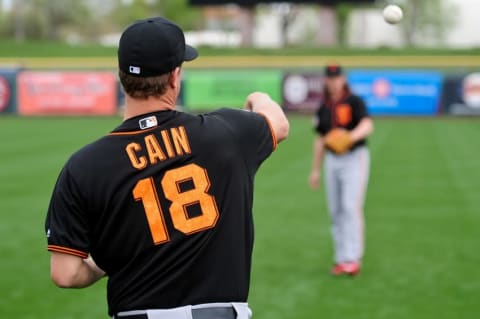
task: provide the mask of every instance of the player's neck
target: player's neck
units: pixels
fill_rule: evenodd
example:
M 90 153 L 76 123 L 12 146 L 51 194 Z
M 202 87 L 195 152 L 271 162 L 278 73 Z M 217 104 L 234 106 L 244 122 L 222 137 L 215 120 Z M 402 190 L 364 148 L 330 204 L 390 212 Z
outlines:
M 165 94 L 160 97 L 150 97 L 146 99 L 136 99 L 126 95 L 125 99 L 124 120 L 135 117 L 140 115 L 154 112 L 167 110 L 171 110 L 175 109 L 176 101 L 176 97 L 172 94 Z
M 339 90 L 337 91 L 331 92 L 330 98 L 333 103 L 337 103 L 338 102 L 343 98 L 344 92 L 343 90 Z

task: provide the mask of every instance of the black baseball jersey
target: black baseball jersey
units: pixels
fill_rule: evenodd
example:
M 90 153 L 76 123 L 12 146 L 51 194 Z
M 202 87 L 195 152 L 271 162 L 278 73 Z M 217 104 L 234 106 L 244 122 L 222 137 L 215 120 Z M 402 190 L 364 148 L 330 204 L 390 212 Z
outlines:
M 248 296 L 253 242 L 252 204 L 254 176 L 260 165 L 276 147 L 276 139 L 267 119 L 257 113 L 240 110 L 222 109 L 205 115 L 195 115 L 174 111 L 155 112 L 126 120 L 110 134 L 83 148 L 72 156 L 61 171 L 52 196 L 46 220 L 46 228 L 49 250 L 85 257 L 89 254 L 108 275 L 108 294 L 109 314 L 136 309 L 169 308 L 193 304 L 230 301 L 245 302 Z
M 350 93 L 346 93 L 343 98 L 336 103 L 331 103 L 327 101 L 322 103 L 321 104 L 315 115 L 314 121 L 315 131 L 322 135 L 325 135 L 334 128 L 343 128 L 351 131 L 357 126 L 362 119 L 369 116 L 364 101 L 359 97 Z M 353 149 L 361 145 L 366 145 L 366 139 L 357 142 L 350 148 Z

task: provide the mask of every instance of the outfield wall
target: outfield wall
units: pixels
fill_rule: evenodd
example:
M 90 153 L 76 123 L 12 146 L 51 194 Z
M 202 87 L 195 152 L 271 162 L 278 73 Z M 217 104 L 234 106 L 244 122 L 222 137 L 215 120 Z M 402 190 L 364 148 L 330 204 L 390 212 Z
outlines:
M 348 68 L 346 74 L 353 91 L 364 99 L 371 114 L 381 116 L 434 116 L 442 114 L 465 115 L 480 115 L 480 71 L 459 69 L 446 72 L 432 69 Z M 112 115 L 118 113 L 124 102 L 124 97 L 116 75 L 113 71 L 72 71 L 26 70 L 15 68 L 0 68 L 0 113 L 27 115 Z M 184 109 L 197 112 L 207 111 L 221 107 L 242 107 L 246 96 L 253 91 L 261 91 L 269 93 L 275 101 L 279 101 L 286 111 L 293 112 L 311 113 L 317 108 L 322 99 L 323 76 L 321 68 L 311 69 L 242 69 L 238 68 L 226 69 L 209 69 L 196 68 L 184 70 L 179 103 Z

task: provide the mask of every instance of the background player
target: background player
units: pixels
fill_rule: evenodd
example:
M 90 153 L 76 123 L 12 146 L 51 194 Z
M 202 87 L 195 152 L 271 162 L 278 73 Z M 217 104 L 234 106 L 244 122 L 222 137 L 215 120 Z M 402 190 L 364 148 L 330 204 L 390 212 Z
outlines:
M 326 66 L 325 73 L 324 100 L 315 115 L 315 129 L 318 134 L 314 141 L 313 152 L 312 170 L 310 176 L 310 184 L 313 189 L 318 188 L 322 161 L 325 154 L 325 178 L 328 208 L 331 216 L 335 255 L 335 264 L 332 270 L 332 274 L 337 275 L 345 274 L 356 275 L 360 270 L 364 249 L 364 224 L 363 209 L 369 173 L 369 153 L 366 143 L 366 138 L 373 132 L 373 123 L 361 98 L 352 94 L 339 65 Z
M 289 124 L 281 108 L 264 93 L 253 93 L 247 97 L 245 110 L 222 109 L 205 115 L 193 115 L 175 111 L 174 107 L 180 88 L 180 68 L 182 63 L 198 57 L 196 50 L 186 45 L 182 29 L 162 17 L 137 21 L 122 33 L 118 51 L 120 79 L 126 93 L 126 104 L 123 123 L 108 135 L 81 149 L 70 158 L 60 174 L 52 196 L 46 220 L 48 248 L 51 252 L 51 277 L 59 287 L 86 287 L 107 274 L 109 315 L 120 318 L 216 318 L 220 319 L 247 318 L 252 314 L 247 304 L 253 242 L 252 202 L 254 176 L 260 165 L 288 134 Z

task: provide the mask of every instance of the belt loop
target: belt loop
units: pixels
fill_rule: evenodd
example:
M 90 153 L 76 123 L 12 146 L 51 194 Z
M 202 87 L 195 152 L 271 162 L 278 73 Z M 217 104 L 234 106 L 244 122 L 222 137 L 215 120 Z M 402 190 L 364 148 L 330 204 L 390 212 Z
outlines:
M 232 302 L 231 304 L 232 306 L 235 310 L 237 319 L 250 319 L 252 316 L 252 311 L 249 307 L 247 303 L 240 303 Z
M 192 308 L 192 306 L 190 305 L 184 307 L 185 311 L 185 319 L 193 319 Z

